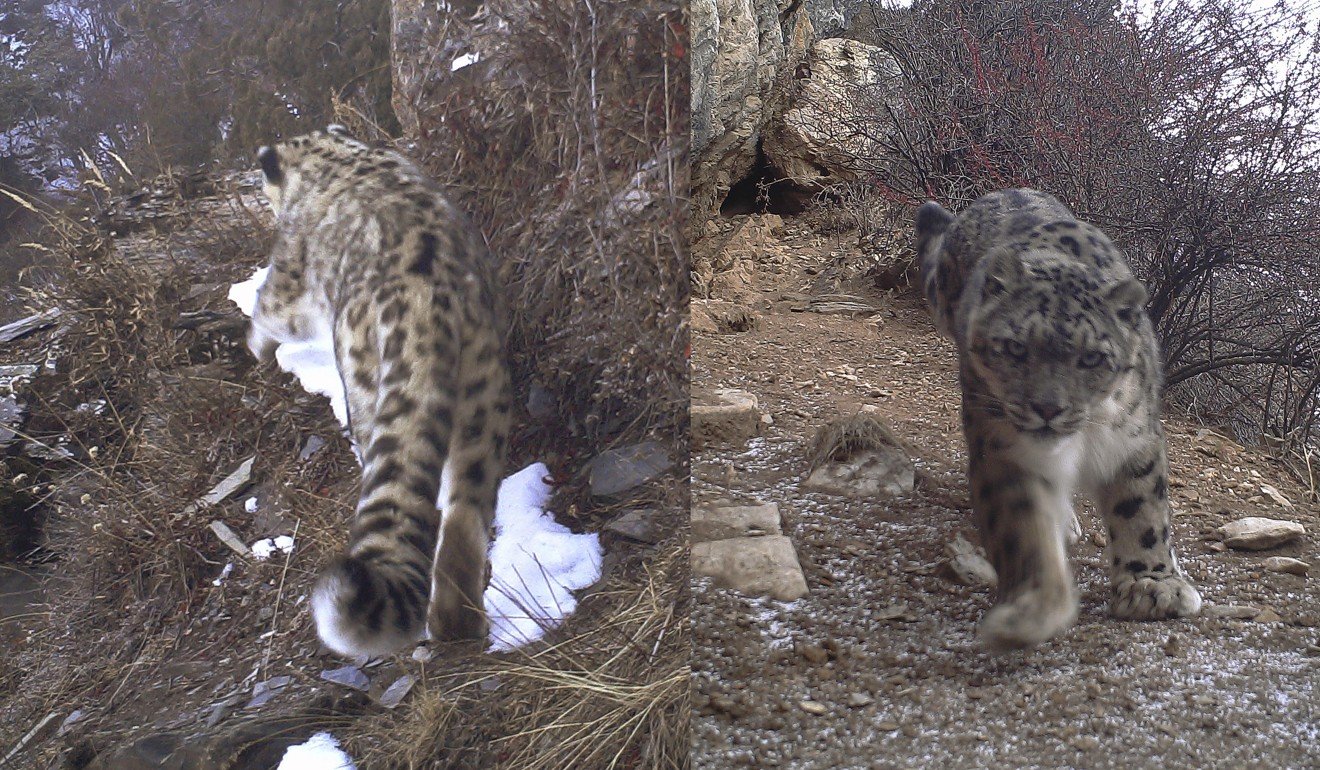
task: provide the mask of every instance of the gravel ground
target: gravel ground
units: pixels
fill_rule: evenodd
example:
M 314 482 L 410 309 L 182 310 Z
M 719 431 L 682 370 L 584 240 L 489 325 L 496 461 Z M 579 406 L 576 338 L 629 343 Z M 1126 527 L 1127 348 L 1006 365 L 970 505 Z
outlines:
M 694 581 L 694 767 L 896 768 L 903 767 L 1320 767 L 1320 722 L 1315 695 L 1320 679 L 1320 554 L 1318 509 L 1276 460 L 1170 417 L 1171 491 L 1180 559 L 1208 605 L 1244 605 L 1278 614 L 1272 623 L 1203 615 L 1184 621 L 1141 623 L 1112 620 L 1105 612 L 1107 585 L 1097 517 L 1081 512 L 1086 535 L 1071 551 L 1083 599 L 1078 623 L 1068 632 L 1032 651 L 995 655 L 978 648 L 974 627 L 991 602 L 989 590 L 960 585 L 941 574 L 945 545 L 959 532 L 976 542 L 968 510 L 953 346 L 936 335 L 917 297 L 845 286 L 880 309 L 878 316 L 857 319 L 792 311 L 832 247 L 791 220 L 779 240 L 753 259 L 767 262 L 739 300 L 758 317 L 754 330 L 738 334 L 693 334 L 693 388 L 734 387 L 755 392 L 774 424 L 746 445 L 693 453 L 693 501 L 777 502 L 808 579 L 809 595 L 791 604 L 741 595 Z M 913 451 L 920 481 L 912 496 L 855 501 L 800 490 L 807 443 L 819 424 L 864 404 L 873 404 Z M 1213 530 L 1242 516 L 1272 516 L 1303 522 L 1308 534 L 1299 542 L 1260 553 L 1225 551 Z M 1292 556 L 1313 564 L 1309 577 L 1268 572 L 1260 564 L 1266 556 Z M 1286 509 L 1258 494 L 1261 484 L 1272 484 L 1295 505 Z

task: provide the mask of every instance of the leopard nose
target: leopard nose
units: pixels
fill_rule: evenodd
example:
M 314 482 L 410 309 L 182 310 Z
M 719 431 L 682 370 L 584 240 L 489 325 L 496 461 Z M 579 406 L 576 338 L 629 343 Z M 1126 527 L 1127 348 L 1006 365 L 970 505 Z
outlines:
M 1062 413 L 1064 407 L 1060 404 L 1049 402 L 1032 402 L 1031 405 L 1033 410 L 1047 423 Z

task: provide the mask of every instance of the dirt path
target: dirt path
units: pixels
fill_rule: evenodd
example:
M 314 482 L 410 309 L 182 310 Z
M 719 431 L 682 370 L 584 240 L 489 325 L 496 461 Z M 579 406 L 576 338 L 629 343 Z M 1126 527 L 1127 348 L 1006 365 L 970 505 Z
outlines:
M 967 504 L 953 345 L 936 334 L 915 293 L 892 298 L 858 283 L 843 290 L 864 295 L 882 311 L 870 319 L 792 311 L 837 242 L 820 238 L 792 220 L 765 253 L 789 255 L 775 268 L 754 270 L 747 303 L 759 319 L 754 330 L 733 334 L 693 334 L 692 388 L 735 387 L 755 393 L 774 423 L 744 447 L 704 450 L 693 455 L 693 501 L 777 502 L 811 587 L 809 596 L 792 603 L 745 597 L 698 580 L 694 584 L 694 766 L 827 768 L 950 767 L 1320 767 L 1320 558 L 1318 509 L 1276 462 L 1179 419 L 1168 419 L 1176 540 L 1182 562 L 1210 605 L 1242 605 L 1271 610 L 1281 618 L 1271 623 L 1214 617 L 1159 623 L 1118 622 L 1105 614 L 1107 584 L 1097 518 L 1080 510 L 1086 535 L 1071 551 L 1083 598 L 1079 622 L 1069 632 L 1031 652 L 994 656 L 977 647 L 974 626 L 991 603 L 988 589 L 963 586 L 939 574 L 945 544 L 960 531 L 975 542 Z M 919 479 L 916 491 L 906 498 L 853 500 L 800 491 L 807 442 L 823 421 L 864 404 L 873 404 L 914 452 Z M 1292 519 L 1307 527 L 1305 539 L 1264 553 L 1225 551 L 1212 532 L 1227 520 L 1253 515 Z M 1309 577 L 1268 572 L 1260 562 L 1280 554 L 1313 564 Z M 1271 484 L 1296 505 L 1289 509 L 1260 496 L 1260 485 Z

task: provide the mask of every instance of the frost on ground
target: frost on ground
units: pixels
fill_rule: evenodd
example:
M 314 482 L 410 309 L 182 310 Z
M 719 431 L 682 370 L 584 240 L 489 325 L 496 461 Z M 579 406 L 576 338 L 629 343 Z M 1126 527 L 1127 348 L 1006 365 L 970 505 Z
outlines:
M 276 770 L 356 770 L 356 767 L 348 756 L 339 748 L 338 741 L 328 732 L 319 732 L 310 737 L 306 742 L 289 747 Z
M 507 651 L 536 640 L 577 608 L 573 591 L 587 587 L 599 579 L 602 554 L 598 534 L 574 534 L 543 509 L 551 493 L 546 465 L 536 463 L 505 479 L 500 486 L 495 521 L 496 536 L 490 549 L 491 578 L 483 600 L 490 622 L 490 651 Z M 280 368 L 295 375 L 305 390 L 327 396 L 341 425 L 348 424 L 344 393 L 328 333 L 305 342 L 280 344 L 275 356 Z M 232 285 L 228 296 L 249 318 L 255 306 L 257 291 L 267 278 L 268 268 L 261 268 L 247 281 Z M 443 475 L 438 504 L 442 505 L 448 494 L 447 474 Z

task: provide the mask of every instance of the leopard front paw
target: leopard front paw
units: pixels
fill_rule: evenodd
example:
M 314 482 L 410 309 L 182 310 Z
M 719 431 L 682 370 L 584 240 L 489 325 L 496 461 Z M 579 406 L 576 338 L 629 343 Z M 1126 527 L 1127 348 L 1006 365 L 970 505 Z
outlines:
M 981 623 L 980 634 L 983 644 L 992 649 L 1020 649 L 1034 646 L 1055 636 L 1072 625 L 1077 616 L 1078 602 L 1073 591 L 1063 587 L 1050 589 L 1038 587 L 1024 590 L 988 611 Z
M 1200 612 L 1202 601 L 1198 591 L 1184 575 L 1155 576 L 1144 575 L 1139 577 L 1127 577 L 1114 584 L 1111 605 L 1111 614 L 1119 618 L 1141 620 L 1158 620 L 1196 616 Z

